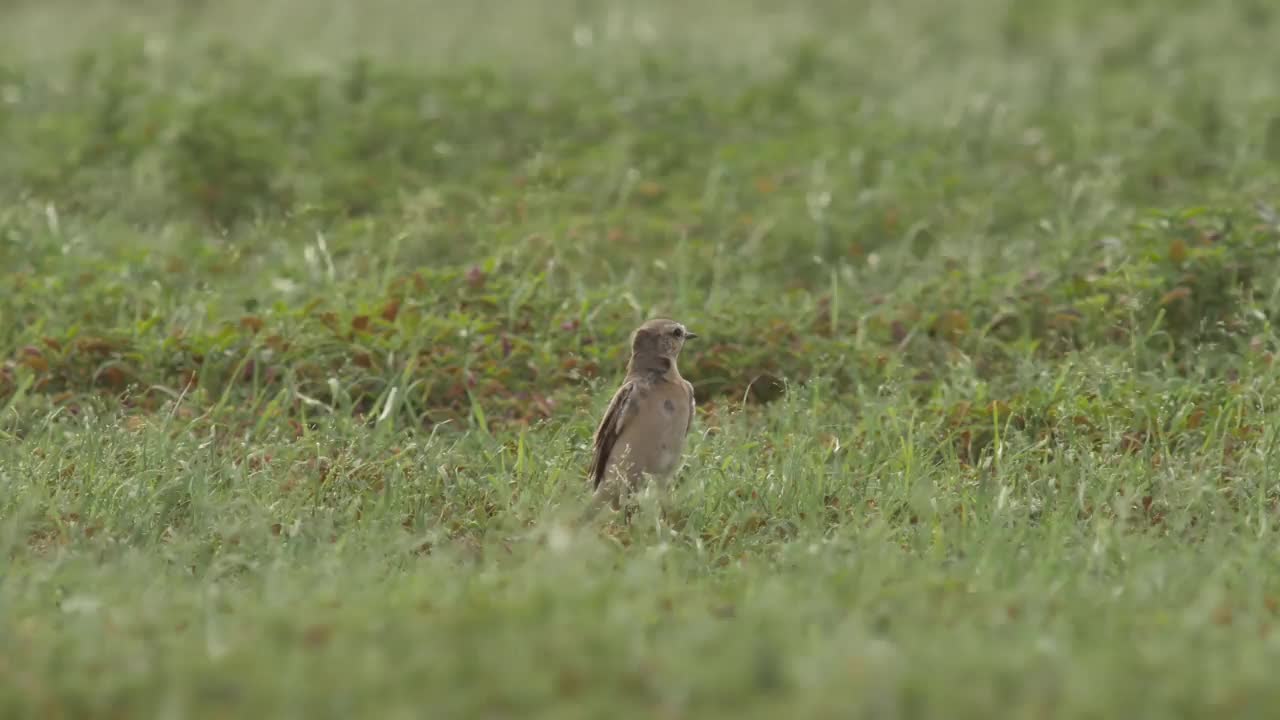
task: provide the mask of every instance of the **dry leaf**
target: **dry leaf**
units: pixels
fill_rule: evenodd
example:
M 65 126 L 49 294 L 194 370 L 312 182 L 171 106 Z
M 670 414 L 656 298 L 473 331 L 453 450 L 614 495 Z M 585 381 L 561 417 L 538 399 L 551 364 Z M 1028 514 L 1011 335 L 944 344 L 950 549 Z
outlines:
M 112 365 L 105 368 L 99 373 L 98 378 L 100 383 L 114 389 L 121 389 L 125 384 L 127 379 L 124 371 L 118 366 Z
M 400 310 L 401 302 L 398 298 L 392 298 L 385 304 L 380 313 L 381 317 L 388 322 L 394 322 L 396 319 Z
M 1191 289 L 1185 286 L 1178 286 L 1163 295 L 1158 303 L 1163 306 L 1167 305 L 1178 300 L 1189 298 L 1192 293 Z
M 241 327 L 255 334 L 261 330 L 264 324 L 263 320 L 259 317 L 250 315 L 242 317 L 240 321 Z
M 49 364 L 39 349 L 33 346 L 28 346 L 23 348 L 21 355 L 21 362 L 29 368 L 37 372 L 43 373 L 49 371 Z

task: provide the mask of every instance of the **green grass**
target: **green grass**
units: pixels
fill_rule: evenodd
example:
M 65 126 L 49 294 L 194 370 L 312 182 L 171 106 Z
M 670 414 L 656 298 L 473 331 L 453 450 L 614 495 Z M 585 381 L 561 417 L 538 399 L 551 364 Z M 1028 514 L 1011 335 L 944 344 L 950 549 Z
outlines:
M 1268 2 L 806 2 L 775 10 L 768 3 L 408 2 L 161 2 L 0 2 L 0 569 L 0 714 L 6 717 L 833 717 L 901 718 L 1269 717 L 1280 692 L 1272 671 L 1280 657 L 1280 371 L 1280 218 L 1280 102 L 1275 94 L 1277 12 Z M 701 335 L 680 363 L 698 391 L 699 411 L 673 513 L 579 524 L 592 429 L 623 369 L 628 331 L 650 315 L 675 316 Z

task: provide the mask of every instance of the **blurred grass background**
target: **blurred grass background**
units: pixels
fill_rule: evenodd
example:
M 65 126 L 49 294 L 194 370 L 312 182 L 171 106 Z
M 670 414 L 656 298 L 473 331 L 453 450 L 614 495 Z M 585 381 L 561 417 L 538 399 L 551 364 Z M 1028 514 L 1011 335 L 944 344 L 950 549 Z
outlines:
M 805 717 L 1266 717 L 1275 698 L 1277 465 L 1276 311 L 1280 310 L 1280 223 L 1274 210 L 1280 142 L 1275 9 L 1266 2 L 706 2 L 160 2 L 0 2 L 0 491 L 1 709 L 16 717 L 440 716 Z M 576 527 L 591 430 L 624 366 L 627 332 L 653 314 L 675 315 L 702 336 L 680 361 L 701 403 L 674 517 Z

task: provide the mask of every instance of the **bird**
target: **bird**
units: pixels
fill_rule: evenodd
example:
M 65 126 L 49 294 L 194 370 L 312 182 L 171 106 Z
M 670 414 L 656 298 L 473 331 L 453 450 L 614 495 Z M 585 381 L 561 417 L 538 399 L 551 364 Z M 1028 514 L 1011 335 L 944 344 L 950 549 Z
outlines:
M 667 318 L 653 318 L 641 324 L 631 335 L 631 354 L 623 381 L 614 394 L 594 433 L 593 454 L 590 466 L 590 477 L 594 490 L 592 507 L 598 507 L 607 501 L 616 512 L 623 494 L 643 489 L 651 479 L 663 490 L 682 463 L 686 440 L 692 426 L 696 405 L 693 385 L 680 375 L 677 360 L 686 342 L 699 337 L 681 323 Z

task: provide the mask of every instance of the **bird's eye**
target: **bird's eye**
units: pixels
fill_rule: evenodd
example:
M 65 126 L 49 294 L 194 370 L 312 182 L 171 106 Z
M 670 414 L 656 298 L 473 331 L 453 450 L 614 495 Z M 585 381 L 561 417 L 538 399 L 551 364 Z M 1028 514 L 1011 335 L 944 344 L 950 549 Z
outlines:
M 673 336 L 680 337 L 684 335 L 684 330 L 680 327 L 675 327 L 672 332 Z

